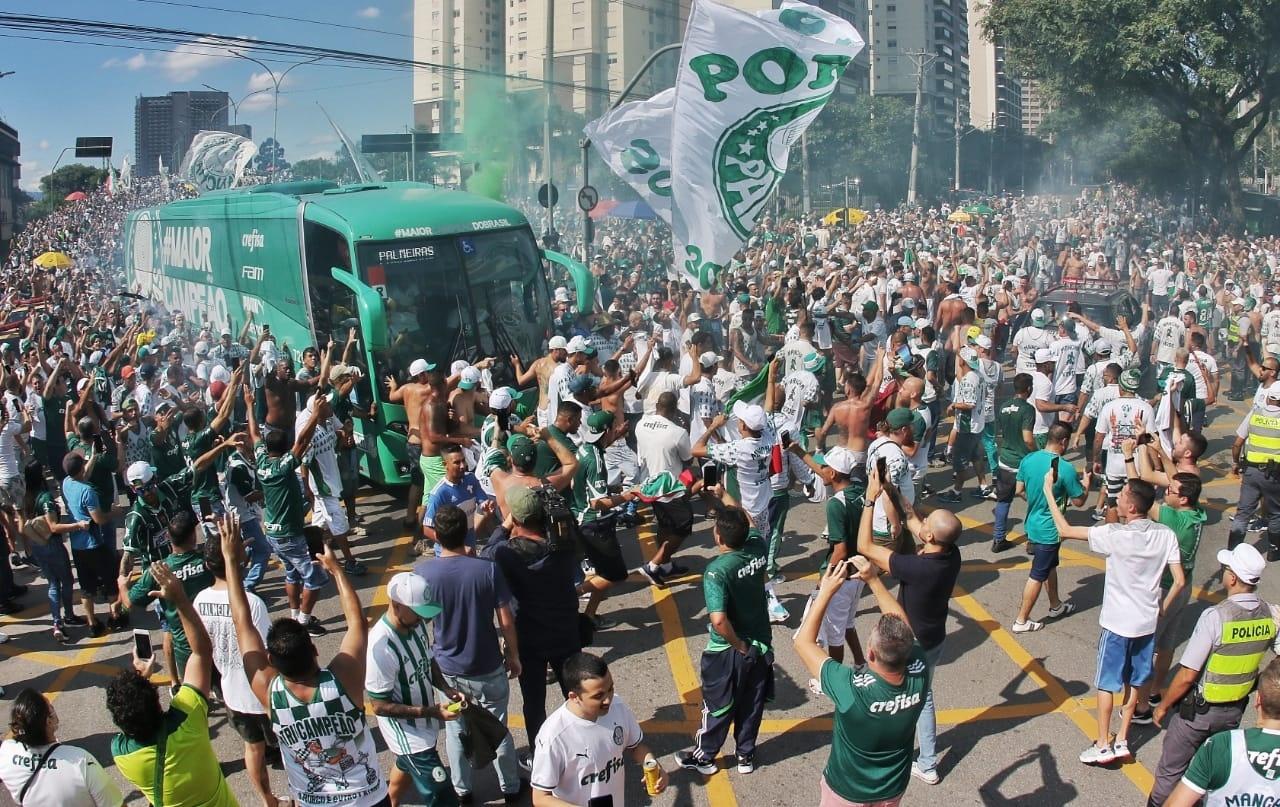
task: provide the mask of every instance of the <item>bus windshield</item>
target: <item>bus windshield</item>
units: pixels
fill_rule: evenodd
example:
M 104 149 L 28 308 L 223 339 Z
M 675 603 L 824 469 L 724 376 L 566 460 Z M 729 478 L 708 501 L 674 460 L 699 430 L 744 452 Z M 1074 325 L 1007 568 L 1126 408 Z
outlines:
M 491 355 L 505 364 L 513 352 L 528 364 L 537 357 L 550 320 L 549 298 L 540 257 L 530 231 L 523 229 L 358 245 L 359 263 L 366 282 L 380 292 L 386 302 L 389 349 L 378 371 L 405 378 L 410 362 L 421 357 L 447 368 L 458 358 L 472 363 Z

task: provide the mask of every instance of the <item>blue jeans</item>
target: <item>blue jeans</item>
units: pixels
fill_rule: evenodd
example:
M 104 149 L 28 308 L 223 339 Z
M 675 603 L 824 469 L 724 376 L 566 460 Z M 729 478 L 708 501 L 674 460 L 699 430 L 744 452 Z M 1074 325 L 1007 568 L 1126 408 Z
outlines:
M 65 544 L 60 540 L 51 539 L 49 543 L 43 546 L 31 543 L 30 550 L 48 584 L 47 593 L 50 604 L 52 620 L 55 626 L 61 625 L 64 619 L 74 616 L 73 605 L 73 582 L 70 559 Z
M 259 519 L 255 518 L 241 523 L 241 531 L 248 557 L 249 566 L 243 582 L 244 588 L 252 592 L 261 581 L 266 572 L 271 553 L 271 546 L 264 533 Z
M 916 730 L 920 749 L 917 764 L 922 771 L 929 772 L 935 770 L 937 761 L 936 748 L 936 713 L 932 685 L 925 697 L 924 707 L 918 718 Z M 936 676 L 936 669 L 945 641 L 935 647 L 925 651 L 924 655 L 932 673 L 931 679 Z
M 1006 539 L 1009 513 L 1016 489 L 1016 472 L 997 465 L 995 472 L 995 480 L 997 501 L 994 510 L 994 519 L 992 535 L 994 543 L 998 543 Z
M 469 702 L 482 706 L 505 725 L 507 721 L 510 688 L 504 667 L 499 667 L 496 671 L 486 675 L 474 676 L 443 675 L 446 682 L 464 695 Z M 472 792 L 472 769 L 464 753 L 461 737 L 461 720 L 446 722 L 446 745 L 451 766 L 450 772 L 453 785 L 458 794 L 465 795 Z M 509 733 L 497 749 L 496 767 L 499 783 L 504 794 L 508 795 L 518 793 L 521 786 L 518 772 L 516 751 L 512 737 Z

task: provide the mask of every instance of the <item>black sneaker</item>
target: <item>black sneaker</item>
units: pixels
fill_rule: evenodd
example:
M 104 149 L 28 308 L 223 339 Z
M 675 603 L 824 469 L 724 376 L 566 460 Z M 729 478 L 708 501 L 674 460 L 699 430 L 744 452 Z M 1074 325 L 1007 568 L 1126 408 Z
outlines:
M 714 761 L 706 760 L 696 756 L 691 751 L 678 751 L 674 756 L 676 763 L 684 769 L 696 771 L 706 776 L 714 775 L 718 769 Z
M 111 617 L 107 620 L 108 627 L 113 631 L 119 631 L 129 628 L 131 623 L 129 613 L 123 612 L 117 616 Z
M 11 600 L 0 601 L 0 614 L 7 615 L 15 614 L 21 611 L 22 607 Z
M 754 772 L 755 768 L 753 759 L 753 755 L 748 755 L 738 754 L 736 769 L 739 774 L 750 774 Z
M 1002 539 L 1001 540 L 992 542 L 992 551 L 996 553 L 1001 553 L 1013 548 L 1015 544 L 1006 540 Z
M 962 502 L 962 494 L 956 491 L 944 491 L 936 495 L 937 500 L 941 502 L 957 504 Z
M 1268 551 L 1267 558 L 1268 562 L 1276 562 L 1280 561 L 1280 549 L 1270 549 Z
M 1131 722 L 1136 725 L 1151 725 L 1153 722 L 1153 711 L 1149 709 L 1147 710 L 1135 710 Z
M 82 627 L 88 624 L 86 619 L 78 615 L 72 615 L 67 617 L 63 620 L 63 624 L 67 626 Z
M 107 625 L 100 621 L 95 621 L 92 625 L 90 629 L 91 636 L 97 638 L 106 635 L 109 629 L 108 629 Z
M 643 563 L 639 569 L 640 573 L 654 586 L 661 589 L 667 589 L 668 583 L 663 572 L 659 569 L 651 569 L 648 563 Z
M 314 637 L 319 637 L 327 635 L 328 631 L 315 617 L 309 617 L 308 621 L 304 624 L 309 634 Z
M 1158 706 L 1162 701 L 1162 695 L 1157 692 L 1153 692 L 1148 698 L 1148 705 L 1152 707 Z
M 27 568 L 28 565 L 23 557 L 17 553 L 10 553 L 9 559 L 11 568 L 18 569 Z

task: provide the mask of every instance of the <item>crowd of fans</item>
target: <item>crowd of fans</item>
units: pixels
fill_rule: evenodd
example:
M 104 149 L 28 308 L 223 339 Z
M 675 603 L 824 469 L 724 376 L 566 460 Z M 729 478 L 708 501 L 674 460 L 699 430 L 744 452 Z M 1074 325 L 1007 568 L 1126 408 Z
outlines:
M 993 552 L 1011 550 L 1007 523 L 1013 500 L 1023 497 L 1030 570 L 1013 634 L 1044 630 L 1077 609 L 1056 587 L 1060 541 L 1080 538 L 1106 560 L 1096 683 L 1099 735 L 1079 760 L 1097 765 L 1127 758 L 1130 725 L 1170 721 L 1152 804 L 1190 804 L 1206 792 L 1275 792 L 1280 663 L 1264 664 L 1280 613 L 1255 595 L 1266 564 L 1280 553 L 1280 381 L 1280 238 L 1233 236 L 1119 186 L 1070 197 L 1009 197 L 974 215 L 949 206 L 873 211 L 857 225 L 825 225 L 813 217 L 766 218 L 711 291 L 695 293 L 670 270 L 668 234 L 656 222 L 604 222 L 587 257 L 600 288 L 587 305 L 557 286 L 544 355 L 526 366 L 513 356 L 443 367 L 422 357 L 379 395 L 405 407 L 413 477 L 405 513 L 423 558 L 385 583 L 386 611 L 370 626 L 351 579 L 366 572 L 351 546 L 366 535 L 355 499 L 358 421 L 371 416 L 353 338 L 290 351 L 170 311 L 123 288 L 114 256 L 125 211 L 182 193 L 164 178 L 60 207 L 19 234 L 5 267 L 0 322 L 0 524 L 10 551 L 0 553 L 0 613 L 15 614 L 26 591 L 12 571 L 31 566 L 46 584 L 55 641 L 161 625 L 160 648 L 138 640 L 132 664 L 106 688 L 116 774 L 157 806 L 236 804 L 210 741 L 209 710 L 226 708 L 256 800 L 275 807 L 268 766 L 280 759 L 297 805 L 470 804 L 477 770 L 493 765 L 507 803 L 623 805 L 629 756 L 653 795 L 669 782 L 604 660 L 583 650 L 615 624 L 601 607 L 630 576 L 618 535 L 649 518 L 657 535 L 638 575 L 660 589 L 688 579 L 681 552 L 705 518 L 716 555 L 700 572 L 710 636 L 701 661 L 703 724 L 673 765 L 709 776 L 731 730 L 738 775 L 755 772 L 755 741 L 774 683 L 774 625 L 797 623 L 776 595 L 788 510 L 806 499 L 825 508 L 824 553 L 804 564 L 820 576 L 792 638 L 815 697 L 834 703 L 835 726 L 819 792 L 796 798 L 828 805 L 897 805 L 911 778 L 939 784 L 932 678 L 946 647 L 948 606 L 961 566 L 959 502 L 993 501 Z M 1205 425 L 1220 397 L 1255 397 L 1232 454 L 1246 471 L 1229 545 L 1219 553 L 1228 607 L 1197 632 L 1168 681 L 1205 515 L 1199 502 Z M 25 688 L 13 701 L 0 778 L 21 805 L 120 805 L 121 783 L 85 750 L 58 743 L 59 717 L 45 695 Z M 336 598 L 345 620 L 333 657 L 318 655 L 316 603 Z M 511 680 L 520 688 L 527 749 L 506 730 Z M 510 360 L 529 407 L 513 387 L 485 387 L 490 362 Z M 869 588 L 881 614 L 870 631 L 856 629 L 859 598 Z M 1061 508 L 1094 499 L 1094 527 L 1069 525 Z M 66 252 L 75 266 L 48 272 L 33 262 L 44 251 Z M 1269 514 L 1261 552 L 1248 537 L 1261 500 Z M 271 608 L 255 591 L 283 576 L 284 603 Z M 1254 690 L 1261 729 L 1235 730 Z M 545 689 L 555 682 L 566 701 L 548 716 Z M 372 724 L 396 760 L 383 771 Z M 1253 632 L 1235 644 L 1222 625 L 1240 622 Z M 1032 619 L 1042 588 L 1051 608 Z M 151 681 L 162 666 L 172 686 Z

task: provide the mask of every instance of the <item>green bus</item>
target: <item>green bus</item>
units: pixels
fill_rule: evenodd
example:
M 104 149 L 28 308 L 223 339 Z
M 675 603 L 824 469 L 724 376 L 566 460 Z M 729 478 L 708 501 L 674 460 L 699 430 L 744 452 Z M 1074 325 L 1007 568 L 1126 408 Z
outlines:
M 454 360 L 499 357 L 495 385 L 513 380 L 505 358 L 514 353 L 528 364 L 542 353 L 552 320 L 546 261 L 562 265 L 573 279 L 580 303 L 594 297 L 590 275 L 582 265 L 558 253 L 540 250 L 525 216 L 511 206 L 479 196 L 407 182 L 339 186 L 327 181 L 302 181 L 220 191 L 131 213 L 126 220 L 121 256 L 130 290 L 215 331 L 226 326 L 235 334 L 247 322 L 255 339 L 264 325 L 297 361 L 305 347 L 345 341 L 352 326 L 358 329 L 359 348 L 353 361 L 364 369 L 365 384 L 357 394 L 374 403 L 375 421 L 356 423 L 364 474 L 378 484 L 407 484 L 405 409 L 388 401 L 386 377 L 405 381 L 410 362 L 422 357 L 447 369 Z

